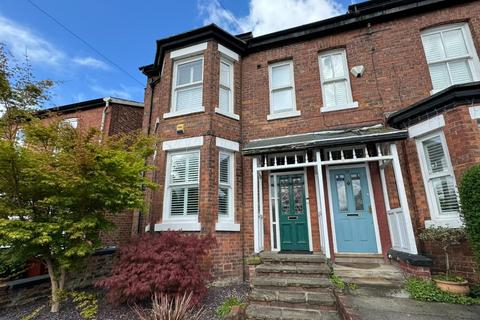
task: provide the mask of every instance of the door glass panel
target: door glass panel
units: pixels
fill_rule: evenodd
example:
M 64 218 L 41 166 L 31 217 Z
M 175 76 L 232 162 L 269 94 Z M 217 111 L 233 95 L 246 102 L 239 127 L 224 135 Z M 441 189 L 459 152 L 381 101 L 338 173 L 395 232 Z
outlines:
M 345 213 L 348 209 L 347 200 L 347 194 L 345 180 L 345 176 L 342 174 L 338 174 L 336 175 L 335 176 L 337 189 L 338 201 L 339 210 Z
M 355 208 L 357 211 L 364 210 L 363 196 L 362 191 L 360 176 L 358 173 L 355 173 L 351 174 L 351 179 L 353 192 L 355 204 Z
M 280 212 L 283 214 L 289 214 L 290 208 L 289 190 L 289 186 L 288 179 L 280 179 L 279 183 L 279 187 L 280 207 Z
M 301 178 L 300 177 L 296 177 L 292 179 L 293 185 L 294 206 L 295 213 L 296 215 L 300 215 L 304 213 L 303 202 L 303 182 Z

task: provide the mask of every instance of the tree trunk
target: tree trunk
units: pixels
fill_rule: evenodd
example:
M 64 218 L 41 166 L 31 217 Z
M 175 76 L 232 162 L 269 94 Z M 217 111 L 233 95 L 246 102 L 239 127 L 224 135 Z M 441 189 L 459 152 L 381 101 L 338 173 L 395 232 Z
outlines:
M 446 271 L 445 273 L 446 277 L 445 277 L 448 282 L 449 279 L 450 269 L 449 256 L 448 251 L 448 247 L 445 247 L 444 250 L 446 266 Z
M 51 312 L 56 314 L 59 310 L 60 306 L 60 301 L 58 293 L 59 293 L 59 283 L 56 276 L 54 268 L 53 263 L 50 259 L 47 259 L 46 262 L 47 267 L 51 282 Z

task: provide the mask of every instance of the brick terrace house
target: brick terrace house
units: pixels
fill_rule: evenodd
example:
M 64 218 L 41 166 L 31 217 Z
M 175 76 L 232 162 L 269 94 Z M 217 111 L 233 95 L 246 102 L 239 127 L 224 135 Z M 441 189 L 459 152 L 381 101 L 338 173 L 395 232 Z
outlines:
M 437 225 L 456 227 L 461 225 L 457 186 L 463 170 L 480 161 L 480 65 L 478 55 L 480 44 L 480 1 L 448 1 L 374 0 L 350 6 L 345 15 L 257 37 L 250 33 L 231 35 L 213 24 L 157 41 L 157 50 L 153 64 L 140 68 L 148 78 L 145 97 L 144 130 L 159 137 L 158 151 L 152 160 L 156 168 L 154 178 L 160 187 L 151 194 L 150 214 L 144 219 L 145 228 L 152 231 L 179 230 L 201 234 L 214 233 L 219 244 L 213 255 L 215 276 L 225 279 L 242 279 L 245 273 L 245 257 L 258 252 L 320 252 L 332 260 L 345 256 L 396 258 L 414 264 L 422 255 L 435 257 L 439 253 L 436 247 L 420 241 L 417 236 L 422 229 Z M 476 266 L 466 243 L 454 249 L 454 269 L 472 280 L 479 280 Z M 441 259 L 435 259 L 434 268 L 441 269 Z
M 58 106 L 45 110 L 63 119 L 62 121 L 80 130 L 87 130 L 91 128 L 95 128 L 101 132 L 102 136 L 111 136 L 116 134 L 127 133 L 136 130 L 140 130 L 142 126 L 144 103 L 111 97 L 105 97 L 66 105 Z M 130 210 L 121 214 L 110 217 L 110 220 L 115 223 L 117 229 L 113 232 L 106 233 L 103 238 L 105 245 L 116 245 L 124 243 L 130 239 L 132 235 L 138 233 L 138 214 Z

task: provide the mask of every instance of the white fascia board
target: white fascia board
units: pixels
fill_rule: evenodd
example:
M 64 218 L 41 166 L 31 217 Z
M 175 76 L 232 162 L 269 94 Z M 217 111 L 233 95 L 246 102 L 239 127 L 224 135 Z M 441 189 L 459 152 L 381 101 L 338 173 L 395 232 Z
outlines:
M 195 45 L 180 49 L 172 51 L 170 54 L 170 58 L 173 59 L 177 59 L 186 57 L 194 55 L 206 50 L 207 48 L 207 41 L 203 43 L 197 44 Z
M 474 107 L 470 107 L 469 110 L 470 114 L 472 119 L 480 119 L 480 106 L 472 106 Z
M 439 115 L 434 117 L 420 123 L 414 125 L 408 128 L 409 137 L 414 138 L 442 128 L 445 126 L 445 121 L 443 115 Z
M 232 151 L 234 151 L 238 152 L 239 150 L 239 143 L 234 141 L 229 140 L 217 137 L 216 140 L 216 146 L 220 148 Z
M 198 136 L 200 137 L 196 137 L 180 139 L 165 141 L 163 143 L 162 147 L 164 151 L 193 148 L 202 146 L 204 141 L 203 136 Z
M 218 44 L 218 51 L 227 57 L 233 60 L 238 61 L 239 61 L 239 54 L 238 54 L 231 50 L 227 48 L 220 44 Z

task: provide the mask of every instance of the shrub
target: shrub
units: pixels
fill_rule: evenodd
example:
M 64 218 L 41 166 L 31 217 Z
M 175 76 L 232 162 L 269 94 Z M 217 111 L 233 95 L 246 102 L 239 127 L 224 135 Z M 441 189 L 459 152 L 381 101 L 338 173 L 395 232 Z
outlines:
M 461 243 L 461 241 L 465 239 L 465 230 L 462 228 L 457 228 L 453 229 L 445 227 L 440 226 L 436 226 L 423 230 L 419 236 L 420 240 L 431 241 L 438 244 L 441 247 L 444 254 L 446 271 L 445 274 L 445 280 L 450 281 L 456 281 L 456 277 L 451 277 L 450 272 L 450 262 L 449 258 L 448 249 L 453 245 L 457 245 Z
M 221 318 L 225 318 L 226 316 L 230 314 L 232 307 L 237 306 L 243 306 L 244 304 L 239 298 L 235 297 L 228 297 L 218 308 L 217 306 L 216 313 L 217 317 Z
M 147 234 L 134 239 L 128 244 L 120 248 L 118 259 L 113 267 L 112 276 L 96 284 L 108 290 L 107 295 L 109 301 L 116 304 L 125 302 L 132 303 L 150 299 L 155 295 L 160 296 L 165 295 L 170 298 L 192 292 L 192 303 L 197 306 L 207 291 L 206 284 L 211 278 L 209 267 L 205 262 L 209 250 L 213 248 L 216 242 L 212 236 L 197 237 L 196 235 L 189 235 L 178 232 L 169 231 L 158 234 Z
M 480 299 L 473 298 L 468 296 L 463 296 L 441 291 L 432 281 L 428 281 L 418 278 L 412 277 L 406 280 L 406 288 L 410 295 L 413 299 L 421 301 L 436 302 L 450 303 L 461 304 L 476 304 L 480 303 Z
M 461 208 L 461 213 L 465 224 L 465 228 L 470 245 L 478 261 L 480 262 L 480 184 L 480 165 L 476 165 L 467 170 L 462 177 L 459 189 Z
M 152 300 L 152 309 L 147 312 L 137 307 L 134 308 L 134 310 L 140 320 L 165 320 L 169 319 L 176 320 L 198 320 L 202 319 L 203 313 L 203 307 L 197 311 L 194 311 L 192 307 L 192 291 L 187 295 L 185 292 L 181 298 L 178 294 L 175 298 L 170 299 L 165 295 L 161 296 L 160 299 L 155 294 Z
M 20 278 L 25 272 L 27 268 L 26 261 L 21 258 L 13 256 L 8 252 L 8 249 L 0 249 L 0 282 L 5 281 L 14 280 Z

